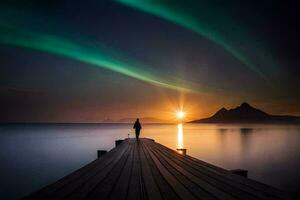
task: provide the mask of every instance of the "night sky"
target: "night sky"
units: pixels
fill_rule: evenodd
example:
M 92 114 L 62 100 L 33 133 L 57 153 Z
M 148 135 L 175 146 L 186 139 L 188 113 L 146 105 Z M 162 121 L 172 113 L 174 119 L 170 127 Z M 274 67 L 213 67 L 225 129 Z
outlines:
M 300 86 L 299 25 L 300 13 L 296 5 L 288 1 L 263 0 L 239 1 L 196 1 L 120 0 L 112 1 L 90 0 L 83 1 L 65 0 L 12 0 L 0 2 L 0 122 L 100 122 L 106 119 L 116 119 L 132 117 L 152 117 L 170 121 L 174 116 L 174 111 L 181 109 L 186 111 L 188 120 L 207 117 L 221 107 L 234 107 L 245 101 L 272 114 L 283 114 L 300 115 Z

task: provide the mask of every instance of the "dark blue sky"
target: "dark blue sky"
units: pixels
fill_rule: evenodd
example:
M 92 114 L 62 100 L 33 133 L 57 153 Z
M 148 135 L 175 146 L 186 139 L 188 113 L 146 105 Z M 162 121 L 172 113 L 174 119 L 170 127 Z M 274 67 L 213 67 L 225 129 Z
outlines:
M 208 116 L 220 107 L 233 107 L 244 100 L 273 114 L 300 114 L 300 81 L 298 77 L 300 60 L 298 54 L 300 32 L 297 24 L 299 17 L 296 6 L 289 2 L 275 1 L 226 1 L 226 3 L 217 3 L 213 1 L 200 1 L 195 4 L 188 2 L 182 8 L 182 12 L 188 15 L 192 13 L 194 19 L 201 23 L 203 20 L 231 44 L 235 50 L 242 53 L 254 63 L 265 76 L 262 77 L 217 43 L 202 35 L 158 16 L 111 1 L 88 0 L 84 1 L 41 1 L 1 1 L 0 28 L 0 38 L 14 30 L 23 31 L 54 38 L 63 38 L 81 47 L 81 56 L 85 49 L 95 52 L 100 49 L 120 62 L 135 66 L 136 74 L 144 72 L 162 81 L 174 84 L 181 87 L 190 88 L 193 92 L 182 92 L 152 84 L 132 77 L 57 54 L 10 44 L 0 43 L 0 97 L 1 121 L 27 121 L 96 122 L 108 118 L 116 119 L 126 117 L 153 117 L 165 119 L 171 118 L 169 113 L 183 103 L 191 119 Z M 176 9 L 175 5 L 169 8 Z M 196 13 L 205 10 L 200 14 Z

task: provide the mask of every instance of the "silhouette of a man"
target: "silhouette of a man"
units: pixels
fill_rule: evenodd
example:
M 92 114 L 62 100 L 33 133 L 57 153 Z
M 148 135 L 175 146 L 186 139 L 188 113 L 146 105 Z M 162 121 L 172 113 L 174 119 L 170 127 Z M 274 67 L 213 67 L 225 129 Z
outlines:
M 134 124 L 133 128 L 135 129 L 136 140 L 138 140 L 139 139 L 140 131 L 142 127 L 139 121 L 139 118 L 137 118 L 135 123 Z

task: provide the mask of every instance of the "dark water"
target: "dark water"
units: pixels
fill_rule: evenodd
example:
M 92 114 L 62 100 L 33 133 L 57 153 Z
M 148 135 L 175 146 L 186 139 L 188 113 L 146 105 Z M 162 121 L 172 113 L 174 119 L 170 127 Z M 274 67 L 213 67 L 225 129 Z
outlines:
M 300 126 L 282 125 L 225 125 L 185 124 L 183 125 L 144 125 L 142 132 L 142 137 L 149 137 L 173 149 L 180 147 L 186 148 L 189 155 L 228 169 L 243 168 L 249 170 L 249 177 L 256 180 L 269 184 L 286 191 L 295 196 L 300 197 L 298 190 L 300 183 Z M 17 199 L 37 189 L 58 179 L 95 159 L 97 149 L 104 149 L 108 150 L 114 147 L 114 140 L 122 139 L 133 133 L 130 125 L 90 125 L 0 125 L 0 199 Z

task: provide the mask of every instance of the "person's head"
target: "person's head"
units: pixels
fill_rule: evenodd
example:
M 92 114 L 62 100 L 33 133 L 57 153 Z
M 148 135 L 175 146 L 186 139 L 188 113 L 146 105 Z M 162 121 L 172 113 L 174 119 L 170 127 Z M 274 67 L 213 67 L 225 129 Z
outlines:
M 136 121 L 139 121 L 139 118 L 137 118 Z

